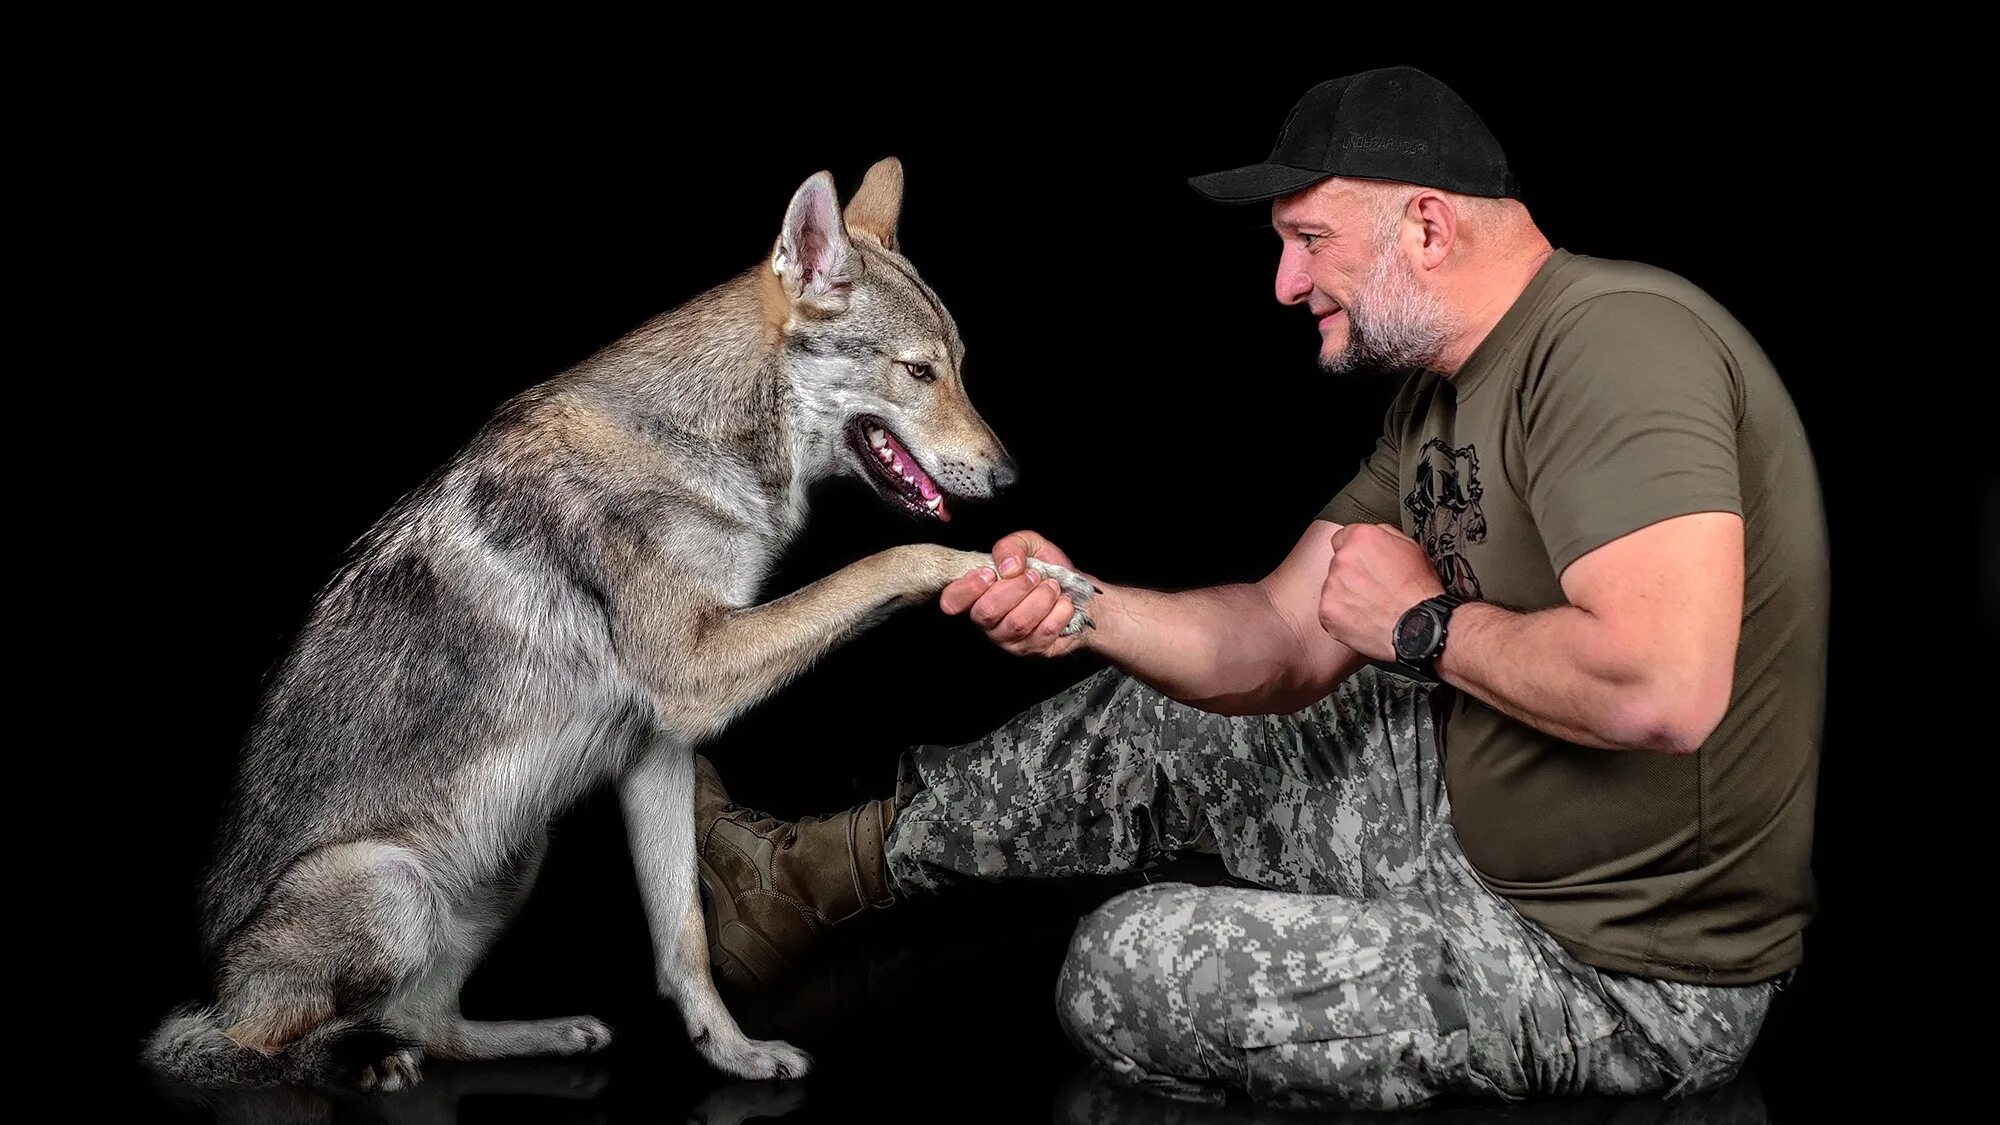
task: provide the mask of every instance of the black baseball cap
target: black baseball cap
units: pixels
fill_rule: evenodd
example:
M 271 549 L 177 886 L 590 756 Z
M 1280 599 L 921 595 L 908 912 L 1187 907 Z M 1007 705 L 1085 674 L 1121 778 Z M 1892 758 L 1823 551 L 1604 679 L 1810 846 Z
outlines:
M 1314 86 L 1291 109 L 1267 161 L 1189 178 L 1189 184 L 1204 196 L 1225 203 L 1253 202 L 1291 193 L 1334 175 L 1404 182 L 1477 196 L 1519 198 L 1519 185 L 1497 140 L 1470 106 L 1447 85 L 1415 67 L 1395 65 L 1331 79 Z

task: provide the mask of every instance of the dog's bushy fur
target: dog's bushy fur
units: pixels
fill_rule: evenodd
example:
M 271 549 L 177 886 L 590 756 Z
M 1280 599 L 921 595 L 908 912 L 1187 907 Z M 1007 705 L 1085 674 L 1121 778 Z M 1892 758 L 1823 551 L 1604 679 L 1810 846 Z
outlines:
M 858 418 L 888 430 L 947 494 L 987 497 L 1014 475 L 1002 446 L 972 408 L 959 377 L 963 348 L 953 319 L 897 248 L 902 168 L 893 158 L 877 163 L 843 213 L 825 171 L 798 187 L 768 258 L 503 404 L 463 450 L 392 507 L 352 548 L 274 675 L 244 741 L 232 800 L 204 892 L 203 944 L 215 973 L 212 1001 L 170 1015 L 144 1051 L 155 1068 L 193 1086 L 346 1081 L 387 1089 L 414 1082 L 423 1060 L 585 1053 L 609 1042 L 609 1030 L 592 1018 L 473 1022 L 459 1015 L 458 990 L 534 882 L 552 817 L 594 785 L 618 786 L 654 942 L 659 985 L 712 1065 L 746 1079 L 804 1074 L 810 1060 L 790 1044 L 746 1038 L 711 983 L 694 865 L 693 748 L 832 647 L 896 607 L 924 600 L 989 557 L 921 543 L 879 552 L 777 601 L 752 604 L 778 553 L 803 523 L 807 486 L 836 472 L 858 475 L 923 514 L 871 461 Z M 1081 622 L 1090 586 L 1063 571 Z

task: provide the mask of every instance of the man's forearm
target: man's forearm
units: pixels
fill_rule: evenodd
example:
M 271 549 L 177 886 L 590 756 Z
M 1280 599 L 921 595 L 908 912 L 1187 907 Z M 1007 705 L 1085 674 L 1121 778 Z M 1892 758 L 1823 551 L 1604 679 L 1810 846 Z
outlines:
M 1296 633 L 1299 625 L 1276 607 L 1263 587 L 1253 584 L 1233 584 L 1171 593 L 1099 584 L 1103 590 L 1089 606 L 1096 627 L 1087 635 L 1086 647 L 1168 696 L 1194 707 L 1225 714 L 1289 713 L 1318 699 L 1327 689 L 1318 684 Z
M 1520 614 L 1485 602 L 1467 602 L 1452 613 L 1447 642 L 1435 669 L 1441 678 L 1516 719 L 1573 743 L 1607 749 L 1690 750 L 1701 741 L 1668 721 L 1668 712 L 1656 704 L 1663 694 L 1658 669 L 1635 657 L 1630 646 L 1615 645 L 1598 619 L 1573 605 Z

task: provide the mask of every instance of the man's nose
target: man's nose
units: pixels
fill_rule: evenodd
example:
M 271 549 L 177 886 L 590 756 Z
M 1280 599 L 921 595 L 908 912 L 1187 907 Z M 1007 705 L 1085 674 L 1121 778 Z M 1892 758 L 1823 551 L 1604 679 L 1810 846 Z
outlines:
M 1312 279 L 1305 271 L 1296 267 L 1287 256 L 1281 259 L 1276 278 L 1275 294 L 1278 302 L 1284 305 L 1296 304 L 1306 299 L 1313 286 Z

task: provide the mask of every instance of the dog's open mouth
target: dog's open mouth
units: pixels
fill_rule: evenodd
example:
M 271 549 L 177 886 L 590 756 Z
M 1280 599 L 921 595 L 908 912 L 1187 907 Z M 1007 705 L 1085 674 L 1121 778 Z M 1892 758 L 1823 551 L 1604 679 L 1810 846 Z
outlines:
M 853 420 L 848 427 L 849 440 L 856 453 L 875 473 L 886 489 L 900 500 L 912 514 L 933 517 L 941 521 L 950 519 L 943 492 L 898 439 L 877 417 L 863 415 Z

